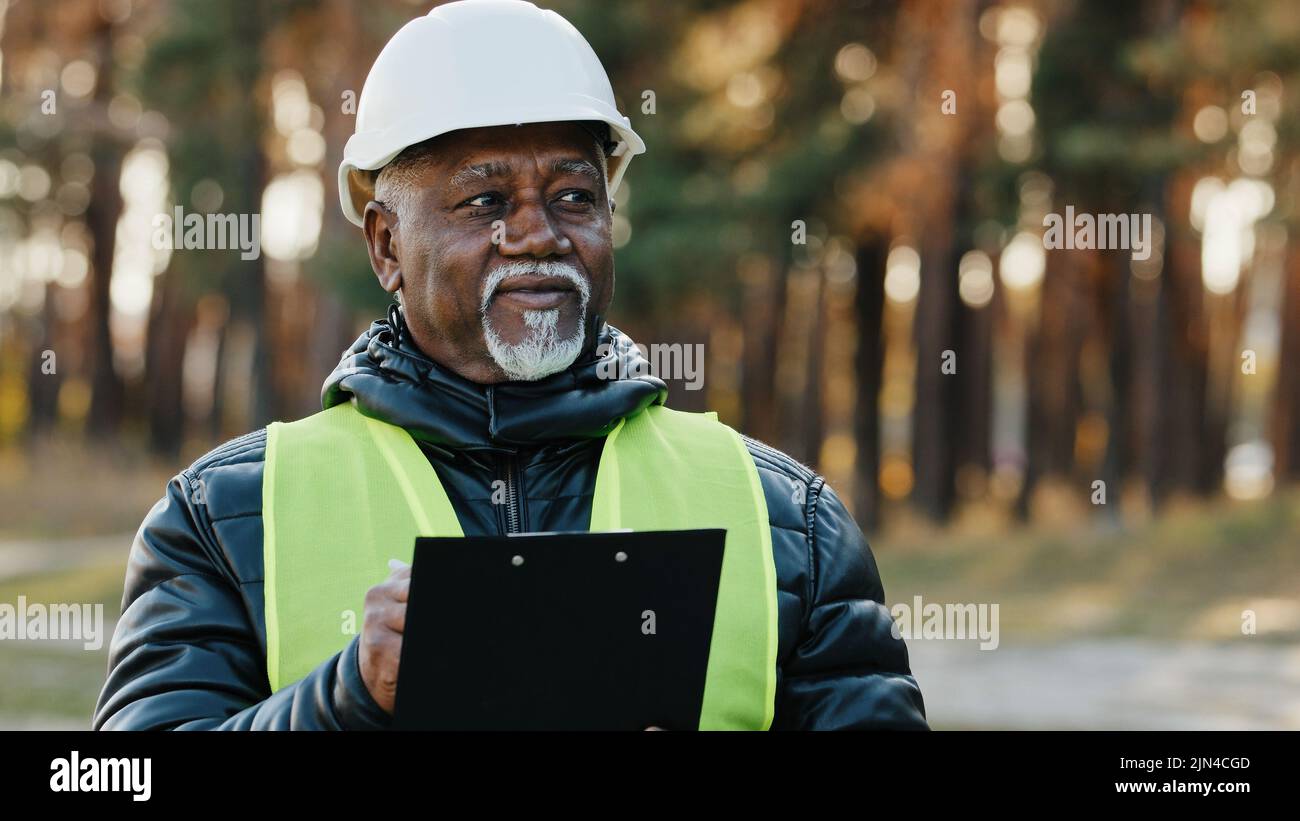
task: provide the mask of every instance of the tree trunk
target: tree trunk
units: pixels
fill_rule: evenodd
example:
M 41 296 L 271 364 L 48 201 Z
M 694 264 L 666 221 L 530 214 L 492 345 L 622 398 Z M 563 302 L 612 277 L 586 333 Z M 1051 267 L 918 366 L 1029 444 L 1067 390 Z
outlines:
M 912 216 L 921 262 L 920 287 L 914 317 L 914 335 L 917 354 L 912 437 L 914 480 L 912 500 L 927 517 L 940 522 L 948 517 L 954 500 L 955 451 L 959 413 L 956 374 L 942 371 L 947 350 L 957 357 L 957 374 L 963 366 L 959 344 L 964 310 L 958 296 L 957 267 L 962 242 L 957 235 L 971 206 L 970 111 L 978 104 L 974 81 L 976 13 L 975 4 L 932 1 L 916 4 L 899 30 L 901 39 L 920 38 L 923 48 L 910 47 L 914 56 L 909 72 L 920 77 L 917 106 L 927 112 L 928 126 L 943 132 L 942 142 L 917 154 L 916 161 L 925 170 L 925 189 L 915 192 L 920 202 Z M 945 116 L 938 108 L 946 90 L 954 91 L 959 106 L 967 106 L 966 120 Z
M 87 423 L 88 432 L 96 438 L 109 438 L 117 431 L 122 415 L 124 388 L 114 362 L 110 323 L 111 307 L 110 288 L 115 248 L 116 230 L 123 206 L 119 185 L 122 160 L 122 148 L 105 128 L 95 133 L 91 152 L 94 168 L 90 202 L 85 214 L 85 221 L 93 241 L 89 289 L 88 324 L 92 398 Z M 96 106 L 106 107 L 113 96 L 112 67 L 113 26 L 104 21 L 96 29 L 93 40 L 99 70 L 94 97 Z
M 823 370 L 827 317 L 827 279 L 824 272 L 817 268 L 815 317 L 809 330 L 809 337 L 805 367 L 806 378 L 802 412 L 800 416 L 801 449 L 805 463 L 818 469 L 821 456 L 821 448 L 825 433 L 823 410 L 825 400 Z
M 960 414 L 957 423 L 956 462 L 959 468 L 968 466 L 979 469 L 986 476 L 991 467 L 992 391 L 992 338 L 994 305 L 990 303 L 979 309 L 965 309 L 961 341 L 961 360 L 957 375 Z
M 888 245 L 887 239 L 876 234 L 858 246 L 856 255 L 857 267 L 857 284 L 855 298 L 855 310 L 857 322 L 855 439 L 857 457 L 855 463 L 855 515 L 863 530 L 879 528 L 880 519 L 878 478 L 881 464 L 879 400 L 882 381 L 885 341 L 883 329 L 884 295 L 883 284 Z
M 234 291 L 231 295 L 232 313 L 249 323 L 255 334 L 251 395 L 249 412 L 251 426 L 260 427 L 275 419 L 282 411 L 277 395 L 273 366 L 275 360 L 274 335 L 269 329 L 268 298 L 264 259 L 260 255 L 251 261 L 234 257 L 231 280 Z M 261 198 L 267 182 L 267 162 L 262 150 L 263 119 L 258 106 L 249 104 L 240 108 L 245 146 L 237 160 L 242 183 L 232 203 L 237 213 L 258 214 L 261 210 Z M 252 94 L 262 74 L 262 45 L 264 33 L 261 4 L 253 0 L 244 0 L 231 6 L 239 42 L 230 55 L 239 87 Z
M 1110 342 L 1109 353 L 1109 368 L 1111 380 L 1111 399 L 1107 413 L 1107 439 L 1100 477 L 1106 489 L 1104 510 L 1110 520 L 1118 522 L 1121 516 L 1122 484 L 1129 462 L 1129 423 L 1131 416 L 1130 389 L 1132 376 L 1133 352 L 1129 311 L 1131 288 L 1129 254 L 1112 251 L 1103 255 L 1103 264 L 1112 278 L 1110 293 L 1104 299 L 1107 304 L 1108 321 L 1103 324 Z
M 777 415 L 776 366 L 786 307 L 788 283 L 788 266 L 783 254 L 764 270 L 759 281 L 748 281 L 744 287 L 742 322 L 744 344 L 741 389 L 743 400 L 743 427 L 747 434 L 768 444 L 778 440 Z
M 183 303 L 180 284 L 174 271 L 170 269 L 161 276 L 156 288 L 149 322 L 146 373 L 150 450 L 162 458 L 172 461 L 179 457 L 184 437 L 183 372 L 186 347 L 193 322 L 193 308 Z
M 1284 280 L 1284 292 L 1281 319 L 1282 335 L 1278 367 L 1278 377 L 1272 423 L 1275 455 L 1275 475 L 1279 481 L 1300 479 L 1300 252 L 1293 244 L 1288 250 Z
M 63 349 L 62 354 L 64 360 L 61 364 L 58 358 L 60 353 L 53 341 L 60 337 L 57 326 L 58 319 L 54 304 L 57 285 L 52 281 L 46 283 L 44 304 L 40 324 L 40 338 L 37 345 L 32 349 L 28 374 L 28 395 L 29 399 L 28 432 L 33 435 L 46 433 L 55 427 L 58 415 L 58 395 L 63 377 L 62 370 L 71 362 L 70 351 Z M 54 351 L 54 372 L 46 373 L 46 350 Z

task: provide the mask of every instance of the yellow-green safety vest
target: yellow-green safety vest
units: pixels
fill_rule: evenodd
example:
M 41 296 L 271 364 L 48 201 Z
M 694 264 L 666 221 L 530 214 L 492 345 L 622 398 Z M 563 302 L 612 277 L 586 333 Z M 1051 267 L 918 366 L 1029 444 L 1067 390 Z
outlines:
M 388 559 L 411 560 L 416 536 L 463 537 L 455 511 L 432 466 L 406 429 L 364 415 L 351 403 L 343 403 L 298 421 L 268 425 L 263 484 L 264 582 L 268 674 L 272 692 L 298 680 L 345 646 L 360 629 L 366 591 L 389 576 Z M 727 534 L 700 721 L 700 729 L 768 729 L 772 721 L 776 686 L 777 612 L 775 571 L 766 504 L 755 465 L 740 436 L 710 413 L 697 415 L 654 406 L 620 421 L 606 437 L 599 462 L 589 529 L 593 531 L 725 528 Z

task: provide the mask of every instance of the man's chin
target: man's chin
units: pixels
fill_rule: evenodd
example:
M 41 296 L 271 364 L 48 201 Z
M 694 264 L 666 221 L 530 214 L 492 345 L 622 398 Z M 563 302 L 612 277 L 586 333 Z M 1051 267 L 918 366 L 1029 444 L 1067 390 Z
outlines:
M 493 323 L 485 318 L 484 327 L 484 338 L 489 355 L 509 381 L 536 381 L 568 369 L 581 353 L 585 340 L 585 330 L 579 323 L 568 336 L 561 336 L 556 328 L 530 328 L 526 326 L 513 341 L 500 334 Z
M 501 305 L 494 305 L 494 310 L 489 311 L 484 325 L 485 333 L 490 329 L 501 343 L 510 347 L 532 344 L 536 341 L 539 334 L 539 326 L 544 325 L 540 318 L 547 312 L 534 310 L 524 311 Z M 561 309 L 552 329 L 543 335 L 559 341 L 567 341 L 586 332 L 577 316 L 569 311 Z

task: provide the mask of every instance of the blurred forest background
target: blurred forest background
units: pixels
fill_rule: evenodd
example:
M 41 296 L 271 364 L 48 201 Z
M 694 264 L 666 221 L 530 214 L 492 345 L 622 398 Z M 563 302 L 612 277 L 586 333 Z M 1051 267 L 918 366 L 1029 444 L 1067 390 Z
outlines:
M 1003 649 L 982 657 L 945 642 L 913 642 L 914 666 L 938 726 L 1300 726 L 1300 241 L 1300 7 L 1289 0 L 1098 2 L 1048 0 L 696 0 L 689 2 L 552 1 L 594 46 L 648 152 L 630 165 L 616 212 L 618 294 L 609 319 L 638 341 L 704 345 L 704 390 L 670 383 L 673 407 L 718 410 L 725 421 L 817 468 L 848 502 L 875 547 L 890 600 L 1001 602 Z M 129 537 L 170 476 L 217 443 L 271 422 L 319 410 L 321 383 L 347 346 L 388 304 L 370 270 L 360 234 L 338 211 L 335 175 L 367 70 L 389 35 L 431 4 L 396 0 L 0 0 L 0 596 L 88 597 L 116 610 Z M 105 659 L 26 648 L 23 663 L 0 670 L 0 723 L 85 722 Z M 188 212 L 261 214 L 263 254 L 155 249 L 152 218 L 178 205 Z M 1044 250 L 1043 215 L 1075 212 L 1153 215 L 1155 246 L 1145 262 L 1124 251 Z M 1052 701 L 1087 669 L 1110 694 Z M 1241 674 L 1209 692 L 1204 673 L 1227 666 Z M 1241 642 L 1244 610 L 1258 614 L 1258 633 Z

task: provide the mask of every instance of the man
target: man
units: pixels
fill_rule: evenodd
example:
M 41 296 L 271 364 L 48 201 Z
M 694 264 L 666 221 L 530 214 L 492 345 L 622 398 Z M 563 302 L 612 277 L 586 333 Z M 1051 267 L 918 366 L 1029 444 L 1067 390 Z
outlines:
M 665 383 L 645 373 L 632 341 L 602 320 L 613 297 L 612 198 L 630 158 L 645 148 L 616 107 L 607 77 L 586 41 L 564 19 L 520 0 L 468 0 L 442 6 L 398 31 L 371 68 L 339 176 L 343 212 L 362 228 L 378 283 L 400 301 L 353 344 L 323 388 L 323 412 L 291 424 L 277 423 L 217 447 L 175 478 L 145 520 L 132 548 L 123 605 L 93 726 L 105 729 L 367 729 L 387 727 L 393 710 L 407 597 L 411 537 L 600 529 L 616 523 L 673 529 L 702 524 L 727 528 L 727 550 L 712 652 L 733 666 L 716 685 L 718 704 L 703 709 L 700 726 L 768 729 L 925 728 L 924 707 L 901 640 L 893 636 L 874 559 L 859 529 L 824 480 L 790 458 L 705 416 L 667 410 Z

